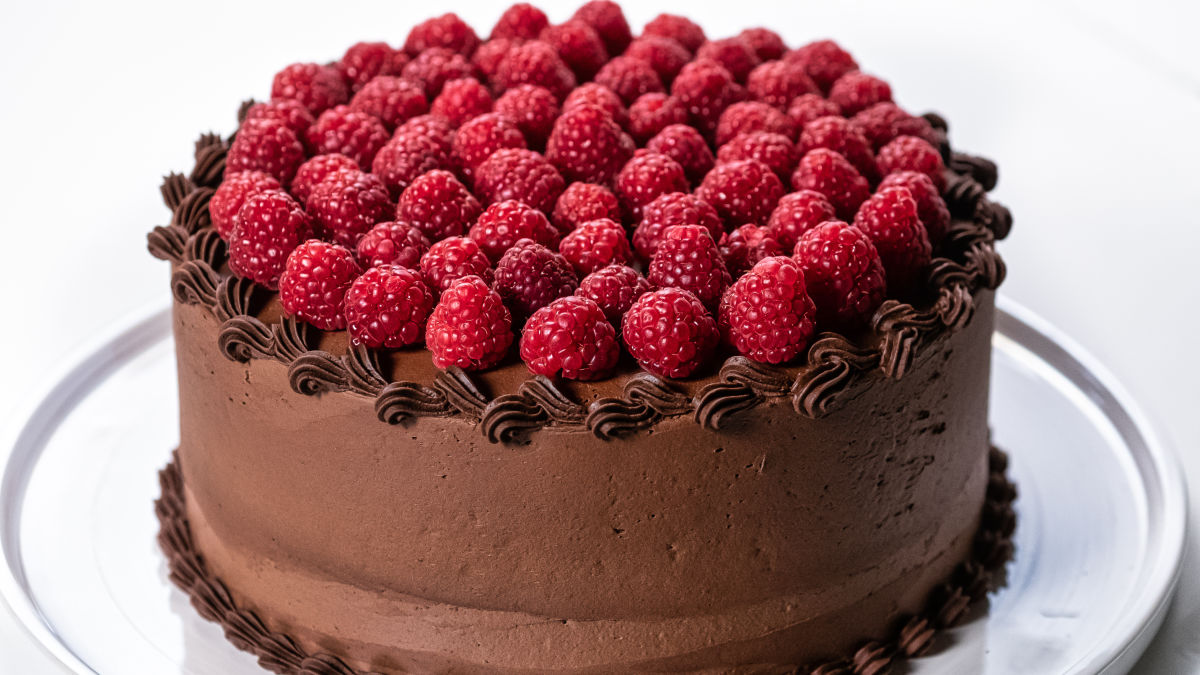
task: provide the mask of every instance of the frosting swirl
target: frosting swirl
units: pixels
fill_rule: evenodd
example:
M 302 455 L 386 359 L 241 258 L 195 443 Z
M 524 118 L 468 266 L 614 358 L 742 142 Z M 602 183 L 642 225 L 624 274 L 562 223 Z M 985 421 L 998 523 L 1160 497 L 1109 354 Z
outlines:
M 214 192 L 212 187 L 203 187 L 195 189 L 184 197 L 174 211 L 171 224 L 181 226 L 188 234 L 193 234 L 204 228 L 211 226 L 211 217 L 209 211 L 209 202 Z
M 186 231 L 175 225 L 157 226 L 147 235 L 147 247 L 151 255 L 159 259 L 177 263 L 183 261 L 185 257 L 185 250 L 188 238 Z
M 419 417 L 436 416 L 445 416 L 451 413 L 451 407 L 445 396 L 437 390 L 407 381 L 391 382 L 383 388 L 376 399 L 375 408 L 377 418 L 389 424 L 400 424 Z
M 175 299 L 182 304 L 197 304 L 214 305 L 216 300 L 216 290 L 221 278 L 208 263 L 201 260 L 186 260 L 177 267 L 172 275 L 172 289 Z

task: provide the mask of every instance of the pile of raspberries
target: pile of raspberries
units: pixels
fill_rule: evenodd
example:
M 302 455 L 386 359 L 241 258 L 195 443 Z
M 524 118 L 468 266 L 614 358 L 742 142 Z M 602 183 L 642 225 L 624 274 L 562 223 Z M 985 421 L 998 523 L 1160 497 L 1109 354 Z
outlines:
M 777 33 L 761 27 L 713 41 L 690 19 L 665 13 L 655 18 L 635 38 L 617 3 L 593 0 L 558 25 L 528 3 L 507 8 L 485 40 L 452 12 L 414 26 L 400 50 L 379 41 L 354 44 L 333 64 L 295 63 L 274 75 L 270 101 L 249 106 L 228 153 L 225 178 L 210 202 L 211 221 L 228 244 L 231 271 L 277 291 L 284 310 L 326 331 L 347 330 L 354 344 L 391 350 L 424 343 L 439 368 L 488 369 L 505 360 L 514 346 L 532 373 L 592 381 L 612 375 L 624 349 L 646 370 L 664 377 L 686 378 L 710 363 L 718 349 L 781 365 L 802 356 L 816 330 L 861 330 L 884 299 L 920 292 L 935 248 L 949 226 L 943 162 L 931 124 L 893 104 L 889 83 L 861 71 L 852 56 L 828 39 L 790 50 Z

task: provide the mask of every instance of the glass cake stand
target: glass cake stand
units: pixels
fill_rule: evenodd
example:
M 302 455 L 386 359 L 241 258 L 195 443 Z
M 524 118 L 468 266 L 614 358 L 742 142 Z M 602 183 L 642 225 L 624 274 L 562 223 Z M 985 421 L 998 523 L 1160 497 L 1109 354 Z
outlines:
M 923 675 L 946 673 L 1121 673 L 1130 668 L 1160 626 L 1179 574 L 1185 527 L 1185 490 L 1181 472 L 1127 396 L 1094 360 L 1042 321 L 1002 298 L 994 342 L 991 417 L 995 442 L 1011 454 L 1010 476 L 1018 485 L 1016 555 L 1007 568 L 1007 583 L 964 625 L 940 637 L 933 655 L 910 661 L 907 671 Z M 105 675 L 262 675 L 253 658 L 229 645 L 216 625 L 201 619 L 167 578 L 164 559 L 155 543 L 157 524 L 151 503 L 159 494 L 157 475 L 178 441 L 174 363 L 168 311 L 157 309 L 100 342 L 62 376 L 44 396 L 33 400 L 22 424 L 0 439 L 4 471 L 0 488 L 0 591 L 30 633 L 72 672 Z

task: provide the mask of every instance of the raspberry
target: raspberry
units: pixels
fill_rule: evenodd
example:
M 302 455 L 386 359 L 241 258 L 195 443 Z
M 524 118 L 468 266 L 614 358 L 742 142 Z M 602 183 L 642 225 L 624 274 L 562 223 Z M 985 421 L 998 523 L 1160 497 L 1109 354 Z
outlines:
M 545 88 L 532 85 L 520 85 L 505 92 L 495 102 L 494 111 L 507 117 L 515 122 L 530 144 L 536 147 L 543 147 L 559 114 L 558 100 Z
M 487 41 L 481 44 L 472 57 L 472 63 L 488 81 L 493 81 L 505 56 L 515 47 L 520 44 L 521 40 L 515 40 L 502 38 Z
M 272 119 L 283 124 L 293 131 L 300 138 L 304 138 L 308 128 L 314 123 L 315 119 L 308 109 L 298 102 L 290 99 L 280 99 L 280 100 L 264 103 L 256 103 L 248 109 L 242 122 L 243 126 L 247 122 L 258 119 Z
M 295 100 L 316 115 L 333 106 L 345 103 L 349 98 L 350 92 L 338 69 L 313 63 L 294 63 L 275 74 L 272 84 L 271 100 L 288 99 Z
M 829 93 L 829 99 L 839 105 L 846 116 L 851 116 L 871 106 L 881 102 L 889 102 L 893 99 L 890 86 L 884 81 L 876 77 L 857 71 L 851 71 L 843 75 L 834 82 Z
M 492 283 L 493 275 L 490 263 L 485 254 L 474 241 L 465 237 L 449 237 L 433 244 L 420 260 L 420 271 L 431 288 L 436 292 L 444 292 L 458 279 L 470 276 L 478 277 L 488 284 Z
M 945 167 L 940 154 L 934 147 L 924 140 L 913 136 L 899 136 L 882 147 L 876 157 L 880 171 L 884 176 L 900 171 L 917 171 L 928 176 L 940 193 L 946 189 Z
M 520 341 L 520 356 L 532 373 L 553 377 L 561 372 L 563 378 L 583 381 L 600 379 L 611 375 L 619 359 L 620 349 L 613 326 L 609 323 L 600 307 L 593 301 L 585 297 L 567 296 L 556 300 L 535 312 L 525 324 Z
M 475 118 L 462 126 L 455 135 L 452 145 L 451 156 L 455 164 L 468 181 L 473 178 L 476 167 L 498 150 L 504 148 L 526 148 L 525 138 L 515 123 L 503 115 L 496 113 L 488 113 Z
M 686 107 L 693 125 L 706 134 L 712 134 L 715 130 L 719 119 L 724 109 L 741 99 L 731 75 L 722 65 L 710 60 L 698 60 L 686 65 L 672 83 L 671 94 Z
M 826 116 L 807 123 L 801 131 L 797 146 L 802 155 L 816 148 L 827 148 L 842 155 L 866 178 L 870 181 L 878 180 L 878 169 L 870 144 L 854 126 L 841 116 Z
M 646 143 L 645 149 L 661 153 L 670 157 L 682 166 L 690 181 L 696 182 L 703 178 L 714 166 L 715 160 L 711 150 L 698 130 L 684 124 L 670 124 Z
M 720 64 L 727 69 L 737 82 L 744 82 L 751 71 L 762 62 L 749 45 L 738 37 L 708 41 L 698 49 L 695 55 L 697 59 L 710 59 Z
M 642 60 L 656 72 L 664 84 L 670 84 L 682 69 L 691 59 L 690 52 L 673 39 L 655 35 L 643 35 L 630 43 L 624 54 L 626 57 Z
M 272 289 L 277 288 L 279 278 L 284 269 L 287 256 L 292 250 L 311 235 L 312 222 L 301 206 L 288 194 L 280 190 L 267 190 L 249 197 L 239 210 L 229 242 L 229 267 L 237 276 L 247 278 Z
M 793 121 L 798 129 L 801 129 L 810 122 L 819 118 L 832 115 L 841 115 L 841 109 L 837 104 L 824 98 L 818 94 L 804 94 L 792 100 L 787 109 L 787 114 Z
M 595 82 L 611 89 L 628 105 L 645 93 L 664 91 L 663 83 L 657 72 L 645 61 L 627 56 L 617 56 L 604 65 L 595 76 Z
M 931 245 L 925 228 L 920 221 L 915 200 L 906 188 L 895 187 L 882 189 L 863 203 L 854 219 L 854 223 L 874 244 L 885 269 L 887 278 L 887 286 L 893 295 L 900 295 L 915 289 L 931 259 Z
M 494 288 L 517 317 L 527 317 L 556 299 L 573 294 L 578 285 L 578 280 L 570 265 L 561 255 L 530 239 L 520 239 L 503 254 L 496 266 Z
M 836 219 L 837 215 L 833 206 L 823 194 L 813 190 L 804 189 L 783 196 L 768 220 L 767 227 L 773 237 L 787 250 L 791 250 L 802 235 L 823 222 Z
M 462 78 L 447 82 L 440 93 L 430 106 L 430 113 L 445 118 L 454 126 L 460 126 L 466 122 L 492 110 L 493 102 L 491 95 L 483 84 L 472 78 Z
M 800 66 L 823 91 L 828 91 L 835 81 L 848 72 L 857 70 L 858 65 L 850 54 L 845 51 L 836 43 L 830 40 L 822 40 L 807 44 L 785 55 L 785 60 Z
M 950 226 L 951 217 L 946 204 L 933 183 L 927 175 L 914 171 L 899 171 L 888 175 L 878 186 L 879 190 L 895 187 L 907 188 L 917 204 L 919 217 L 927 231 L 932 245 L 936 246 L 945 236 Z
M 428 110 L 428 103 L 421 87 L 405 79 L 389 76 L 379 76 L 366 83 L 353 97 L 349 105 L 351 109 L 371 115 L 379 119 L 387 129 L 393 129 L 410 118 L 425 114 Z
M 759 59 L 765 61 L 781 59 L 787 51 L 787 47 L 782 38 L 775 32 L 763 27 L 756 27 L 743 30 L 738 37 L 752 48 Z
M 643 30 L 643 34 L 656 35 L 674 39 L 690 52 L 695 53 L 708 40 L 701 27 L 685 17 L 663 13 L 657 16 L 645 25 Z
M 917 136 L 936 146 L 937 140 L 932 127 L 924 118 L 911 115 L 892 102 L 880 102 L 855 114 L 850 123 L 864 135 L 876 150 L 900 135 Z
M 570 20 L 562 24 L 549 26 L 541 32 L 539 39 L 551 45 L 580 81 L 590 80 L 608 59 L 607 48 L 599 36 L 591 26 L 581 20 Z
M 719 249 L 728 269 L 734 278 L 738 277 L 763 259 L 772 256 L 785 255 L 785 248 L 771 233 L 766 227 L 750 224 L 746 224 L 724 235 L 719 244 Z
M 816 85 L 798 65 L 780 61 L 768 61 L 758 66 L 751 71 L 747 79 L 747 89 L 750 96 L 755 100 L 772 106 L 780 110 L 788 110 L 789 105 L 798 97 L 808 94 L 818 95 L 819 89 Z
M 237 215 L 242 206 L 249 197 L 267 190 L 282 190 L 282 185 L 274 177 L 259 171 L 246 171 L 227 174 L 210 199 L 208 207 L 212 223 L 223 240 L 229 241 L 233 231 Z
M 618 326 L 621 318 L 641 295 L 652 290 L 651 284 L 634 269 L 626 265 L 613 264 L 599 269 L 589 274 L 582 279 L 576 292 L 577 296 L 586 297 L 596 302 L 610 322 Z
M 682 166 L 666 155 L 646 150 L 640 150 L 621 170 L 615 181 L 616 192 L 627 215 L 634 221 L 641 219 L 643 206 L 665 193 L 687 192 L 690 186 Z
M 539 35 L 549 24 L 547 16 L 539 9 L 527 3 L 517 3 L 508 8 L 499 18 L 492 31 L 491 38 L 506 38 L 532 40 L 537 39 Z
M 474 180 L 475 194 L 488 204 L 509 199 L 519 200 L 546 213 L 550 212 L 565 186 L 565 181 L 556 169 L 542 156 L 530 150 L 504 149 L 495 152 L 476 168 Z
M 362 272 L 351 251 L 339 245 L 313 239 L 298 246 L 288 256 L 284 270 L 279 280 L 279 299 L 287 315 L 296 316 L 322 330 L 340 330 L 346 327 L 344 304 L 345 295 L 352 283 Z
M 597 33 L 605 44 L 609 54 L 614 55 L 621 53 L 632 40 L 632 36 L 630 28 L 619 5 L 608 0 L 591 0 L 579 8 L 575 13 L 572 18 L 581 20 L 589 24 Z
M 318 236 L 350 248 L 356 246 L 359 239 L 377 223 L 390 219 L 393 210 L 386 187 L 377 176 L 353 170 L 345 170 L 330 175 L 315 186 L 306 203 L 307 210 L 313 219 Z
M 589 104 L 596 106 L 607 112 L 614 122 L 623 127 L 628 123 L 628 114 L 620 97 L 606 86 L 591 82 L 582 85 L 572 91 L 563 102 L 562 110 L 566 112 L 580 105 Z
M 605 218 L 617 221 L 621 219 L 620 205 L 615 195 L 606 187 L 588 183 L 576 182 L 569 185 L 558 199 L 552 214 L 552 221 L 560 233 L 566 234 L 585 222 Z
M 330 154 L 318 155 L 309 159 L 300 166 L 291 182 L 290 189 L 291 194 L 301 203 L 306 203 L 316 185 L 324 180 L 329 176 L 344 170 L 359 170 L 359 166 L 353 159 L 341 154 Z
M 352 344 L 395 349 L 418 343 L 423 339 L 425 323 L 435 304 L 434 297 L 418 272 L 400 265 L 381 265 L 367 270 L 352 282 L 344 297 L 344 314 Z
M 359 90 L 368 82 L 379 75 L 398 75 L 407 61 L 407 56 L 397 52 L 384 42 L 358 42 L 347 49 L 341 60 L 334 64 L 353 93 Z
M 396 128 L 393 136 L 393 140 L 403 137 L 411 137 L 415 136 L 426 137 L 442 148 L 445 153 L 449 153 L 452 141 L 456 132 L 455 128 L 445 118 L 428 114 L 423 114 L 405 121 Z
M 544 213 L 521 202 L 513 200 L 506 200 L 491 205 L 481 214 L 470 228 L 467 236 L 478 244 L 491 261 L 496 261 L 520 239 L 529 239 L 543 245 L 552 246 L 556 244 L 558 239 L 558 232 L 550 223 Z
M 473 64 L 463 55 L 445 48 L 433 47 L 420 52 L 412 61 L 405 66 L 402 72 L 403 77 L 421 85 L 428 99 L 437 96 L 446 82 L 457 79 L 474 77 L 476 73 Z
M 443 369 L 456 366 L 469 371 L 489 368 L 502 361 L 511 346 L 514 338 L 511 326 L 511 315 L 498 294 L 490 289 L 479 277 L 470 276 L 459 280 L 443 292 L 427 322 L 425 340 L 435 366 Z
M 831 328 L 852 328 L 864 325 L 869 321 L 885 297 L 886 285 L 884 268 L 875 247 L 868 236 L 855 226 L 834 220 L 822 224 L 804 234 L 794 248 L 794 258 L 803 271 L 808 293 L 816 306 L 816 320 L 821 326 Z
M 834 151 L 822 147 L 808 153 L 803 156 L 791 178 L 791 185 L 794 190 L 813 190 L 825 196 L 834 207 L 839 217 L 844 219 L 851 218 L 858 208 L 870 195 L 870 186 L 868 182 L 849 161 Z
M 629 264 L 633 258 L 632 250 L 624 229 L 619 223 L 607 218 L 601 218 L 581 224 L 565 236 L 559 245 L 559 251 L 581 277 L 611 264 Z
M 663 93 L 649 93 L 641 96 L 630 106 L 628 131 L 637 143 L 643 144 L 667 127 L 673 124 L 686 124 L 688 117 L 686 108 L 677 100 Z
M 356 248 L 357 258 L 363 266 L 368 268 L 380 265 L 397 265 L 411 269 L 417 269 L 421 258 L 429 250 L 430 242 L 418 228 L 409 223 L 401 221 L 390 221 L 377 224 L 361 238 Z
M 714 241 L 719 240 L 724 232 L 722 222 L 714 207 L 696 195 L 681 193 L 670 193 L 659 197 L 644 206 L 641 221 L 633 233 L 632 242 L 639 257 L 647 261 L 651 260 L 657 250 L 663 234 L 670 227 L 681 225 L 698 225 L 706 229 Z
M 790 118 L 779 110 L 765 103 L 753 101 L 732 104 L 720 116 L 716 131 L 716 139 L 718 148 L 741 134 L 763 131 L 784 135 L 790 139 L 795 139 L 796 130 Z
M 576 86 L 576 79 L 572 71 L 567 67 L 553 47 L 543 42 L 535 41 L 521 44 L 510 49 L 500 62 L 492 82 L 502 91 L 524 84 L 531 84 L 545 87 L 560 101 Z
M 757 160 L 741 160 L 724 164 L 719 164 L 707 174 L 696 192 L 697 196 L 713 205 L 728 225 L 747 223 L 761 224 L 765 222 L 784 193 L 783 184 L 771 169 Z
M 635 146 L 632 140 L 604 110 L 591 104 L 580 104 L 572 109 L 565 111 L 556 122 L 546 147 L 546 157 L 568 180 L 609 184 L 634 151 Z
M 751 360 L 765 363 L 778 364 L 790 361 L 803 352 L 814 332 L 815 307 L 807 293 L 804 274 L 799 265 L 788 257 L 776 256 L 763 259 L 733 285 L 721 301 L 720 324 L 726 328 L 731 344 L 741 353 Z
M 752 159 L 760 161 L 773 171 L 782 181 L 788 180 L 799 159 L 799 154 L 794 144 L 785 136 L 777 133 L 761 132 L 753 132 L 739 135 L 719 148 L 717 156 L 719 162 L 724 163 Z
M 320 115 L 314 125 L 309 128 L 307 138 L 308 144 L 315 154 L 338 153 L 351 157 L 363 170 L 369 170 L 376 154 L 389 141 L 390 136 L 382 121 L 372 115 L 354 110 L 347 105 L 339 105 L 327 110 Z
M 272 176 L 286 184 L 290 181 L 305 158 L 304 147 L 297 135 L 285 124 L 275 119 L 264 118 L 244 122 L 238 131 L 226 156 L 226 173 L 233 173 L 257 170 Z
M 430 48 L 444 48 L 468 56 L 472 55 L 481 42 L 472 28 L 454 13 L 448 13 L 429 19 L 413 27 L 405 40 L 404 51 L 412 57 Z
M 657 288 L 679 288 L 691 292 L 708 306 L 715 306 L 730 283 L 731 277 L 718 248 L 707 229 L 698 225 L 678 225 L 665 229 L 648 269 L 647 278 Z
M 404 191 L 397 203 L 396 218 L 410 223 L 434 241 L 450 236 L 460 236 L 480 214 L 482 209 L 478 201 L 451 172 L 443 170 L 432 170 L 416 178 Z
M 372 172 L 382 180 L 392 197 L 398 197 L 415 178 L 428 171 L 449 165 L 449 150 L 429 135 L 407 134 L 397 133 L 376 155 L 372 165 Z
M 680 378 L 689 376 L 710 359 L 719 341 L 719 334 L 716 322 L 700 300 L 688 291 L 675 288 L 669 288 L 642 294 L 624 315 L 622 321 L 622 335 L 630 353 L 644 370 L 665 377 Z

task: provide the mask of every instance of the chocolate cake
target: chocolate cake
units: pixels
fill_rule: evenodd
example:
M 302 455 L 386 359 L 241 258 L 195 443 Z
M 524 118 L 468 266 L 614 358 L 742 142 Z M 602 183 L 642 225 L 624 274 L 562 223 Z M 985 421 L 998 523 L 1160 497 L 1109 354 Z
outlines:
M 293 64 L 276 75 L 270 103 L 243 104 L 234 136 L 202 135 L 191 174 L 167 176 L 161 191 L 173 219 L 149 233 L 149 251 L 170 263 L 181 421 L 179 450 L 161 475 L 160 538 L 174 580 L 201 614 L 272 672 L 312 675 L 541 672 L 876 673 L 933 647 L 937 631 L 961 620 L 1011 554 L 1013 488 L 986 426 L 994 292 L 1005 274 L 994 244 L 1011 226 L 1009 211 L 986 197 L 997 177 L 993 163 L 951 150 L 941 116 L 912 116 L 892 102 L 891 88 L 827 39 L 791 50 L 767 28 L 713 40 L 686 18 L 661 14 L 635 39 L 617 5 L 600 0 L 558 25 L 528 4 L 507 9 L 486 42 L 453 13 L 413 27 L 402 48 L 359 42 L 333 65 Z

